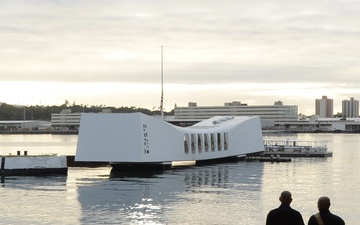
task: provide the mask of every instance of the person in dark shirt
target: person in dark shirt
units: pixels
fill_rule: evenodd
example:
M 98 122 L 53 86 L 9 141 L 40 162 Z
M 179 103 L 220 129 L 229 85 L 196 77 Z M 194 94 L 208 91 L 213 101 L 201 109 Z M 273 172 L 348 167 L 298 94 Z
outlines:
M 290 192 L 288 191 L 283 191 L 280 196 L 279 199 L 281 203 L 281 205 L 277 208 L 270 211 L 267 216 L 266 221 L 266 225 L 304 225 L 304 222 L 301 214 L 297 211 L 291 208 L 290 205 L 292 201 L 292 197 Z
M 331 204 L 329 198 L 325 196 L 323 196 L 318 199 L 318 203 L 317 203 L 319 211 L 317 214 L 313 215 L 309 218 L 308 225 L 345 225 L 345 223 L 343 219 L 336 215 L 332 214 L 329 210 Z

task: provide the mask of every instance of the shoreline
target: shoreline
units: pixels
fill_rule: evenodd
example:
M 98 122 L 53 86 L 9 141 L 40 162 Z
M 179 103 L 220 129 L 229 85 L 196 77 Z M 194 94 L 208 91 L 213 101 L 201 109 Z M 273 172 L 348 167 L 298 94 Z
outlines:
M 78 130 L 17 130 L 15 131 L 0 131 L 0 134 L 45 134 L 64 135 L 78 135 Z M 291 130 L 288 131 L 284 130 L 263 130 L 262 133 L 265 134 L 277 134 L 298 133 L 348 133 L 355 134 L 359 133 L 360 135 L 360 130 L 343 131 L 339 130 L 327 131 L 321 130 L 311 131 Z
M 0 134 L 57 134 L 72 135 L 76 135 L 78 134 L 78 130 L 19 130 L 15 131 L 0 131 Z

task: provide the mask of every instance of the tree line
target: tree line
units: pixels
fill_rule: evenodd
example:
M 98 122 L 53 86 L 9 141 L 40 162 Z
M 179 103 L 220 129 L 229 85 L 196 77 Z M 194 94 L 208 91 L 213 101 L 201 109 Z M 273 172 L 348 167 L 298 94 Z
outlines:
M 30 106 L 20 106 L 3 103 L 0 106 L 0 120 L 38 120 L 51 121 L 51 114 L 56 113 L 60 113 L 64 109 L 71 109 L 71 113 L 77 113 L 81 112 L 88 113 L 98 113 L 103 111 L 103 109 L 110 109 L 112 113 L 128 113 L 139 112 L 143 113 L 147 115 L 160 115 L 160 110 L 150 110 L 145 108 L 129 107 L 112 107 L 101 105 L 90 105 L 92 106 L 84 105 L 76 105 L 75 103 L 71 105 L 66 102 L 62 105 L 58 106 L 44 106 L 40 105 Z M 173 111 L 169 112 L 164 112 L 165 115 L 173 115 Z

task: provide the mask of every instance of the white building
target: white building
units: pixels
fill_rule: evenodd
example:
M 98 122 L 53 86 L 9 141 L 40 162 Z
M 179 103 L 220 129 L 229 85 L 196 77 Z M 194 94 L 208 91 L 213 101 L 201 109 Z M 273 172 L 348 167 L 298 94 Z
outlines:
M 190 102 L 187 107 L 175 107 L 174 111 L 174 115 L 176 120 L 198 120 L 198 121 L 210 118 L 216 116 L 259 116 L 263 120 L 281 121 L 298 120 L 298 107 L 294 105 L 283 105 L 281 101 L 275 102 L 275 105 L 259 105 L 249 106 L 238 101 L 235 101 L 230 103 L 225 103 L 224 106 L 199 106 L 194 102 Z
M 353 99 L 355 98 L 351 97 L 350 100 L 343 100 L 342 103 L 342 113 L 343 117 L 350 118 L 359 117 L 359 101 Z
M 149 165 L 170 166 L 173 161 L 190 161 L 203 162 L 208 160 L 237 159 L 251 153 L 259 152 L 264 150 L 262 134 L 259 117 L 215 117 L 186 128 L 175 126 L 155 117 L 147 116 L 141 113 L 105 114 L 84 114 L 82 115 L 75 161 L 108 162 L 114 167 L 130 164 L 139 165 Z
M 57 128 L 64 128 L 66 129 L 70 127 L 74 128 L 79 126 L 80 124 L 81 113 L 71 113 L 71 109 L 64 109 L 59 113 L 55 113 L 51 114 L 51 119 L 52 127 Z

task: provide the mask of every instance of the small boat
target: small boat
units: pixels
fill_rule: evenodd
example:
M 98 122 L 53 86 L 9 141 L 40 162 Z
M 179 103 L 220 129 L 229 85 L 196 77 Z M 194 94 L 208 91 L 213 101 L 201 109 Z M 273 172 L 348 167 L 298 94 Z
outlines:
M 264 140 L 264 148 L 265 150 L 263 154 L 265 156 L 278 155 L 284 157 L 331 157 L 333 152 L 328 152 L 327 143 L 326 141 L 307 141 L 289 140 L 289 139 L 284 141 L 280 140 Z

